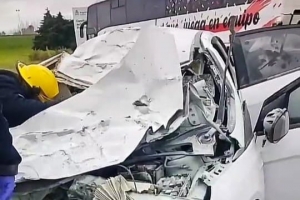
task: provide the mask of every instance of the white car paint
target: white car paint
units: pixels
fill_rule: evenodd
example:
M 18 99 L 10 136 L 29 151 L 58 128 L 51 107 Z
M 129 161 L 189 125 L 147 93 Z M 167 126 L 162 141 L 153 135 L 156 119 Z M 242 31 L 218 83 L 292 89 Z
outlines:
M 291 73 L 281 76 L 275 78 L 255 85 L 245 88 L 240 90 L 243 99 L 247 101 L 248 106 L 252 124 L 254 130 L 254 126 L 255 126 L 258 119 L 259 114 L 265 99 L 266 99 L 274 93 L 276 92 L 299 77 L 300 77 L 300 71 L 296 71 L 292 73 Z
M 264 200 L 265 198 L 265 188 L 264 178 L 263 163 L 262 159 L 255 144 L 254 138 L 245 151 L 232 165 L 224 175 L 220 177 L 220 178 L 212 188 L 212 195 L 211 200 L 222 200 L 235 199 L 237 200 L 242 198 L 246 200 L 257 200 L 255 199 Z
M 264 161 L 264 170 L 266 189 L 266 200 L 275 200 L 284 199 L 295 200 L 299 199 L 300 192 L 298 187 L 300 174 L 299 170 L 300 158 L 299 154 L 300 150 L 299 143 L 300 136 L 299 135 L 299 128 L 288 131 L 288 135 L 284 138 L 277 144 L 272 144 L 268 143 L 262 150 L 261 154 Z

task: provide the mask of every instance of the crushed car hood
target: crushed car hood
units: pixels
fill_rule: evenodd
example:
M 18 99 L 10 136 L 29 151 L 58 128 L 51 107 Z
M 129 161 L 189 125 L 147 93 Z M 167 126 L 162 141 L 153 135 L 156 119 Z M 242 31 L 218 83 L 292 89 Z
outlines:
M 135 44 L 141 32 L 141 28 L 134 27 L 132 28 L 123 28 L 107 32 L 87 41 L 77 48 L 72 55 L 64 55 L 56 70 L 56 75 L 60 81 L 76 87 L 84 89 L 96 83 L 100 79 L 107 75 L 110 71 L 116 67 L 132 48 Z M 175 38 L 176 48 L 180 63 L 186 62 L 190 60 L 194 44 L 200 41 L 200 32 L 193 30 L 162 28 L 159 29 L 171 35 Z
M 47 179 L 59 179 L 73 176 L 87 172 L 122 163 L 136 148 L 142 142 L 151 142 L 162 138 L 178 129 L 186 118 L 189 110 L 190 97 L 189 92 L 183 90 L 183 86 L 181 66 L 186 65 L 193 59 L 193 52 L 195 48 L 203 50 L 200 41 L 204 44 L 209 41 L 204 35 L 210 33 L 200 31 L 154 27 L 144 29 L 132 28 L 113 31 L 95 38 L 80 46 L 72 55 L 64 54 L 55 71 L 59 81 L 66 81 L 72 85 L 80 86 L 84 91 L 38 114 L 19 126 L 11 129 L 14 140 L 14 144 L 23 158 L 16 181 Z M 232 137 L 241 135 L 241 131 L 233 131 Z M 150 130 L 156 133 L 145 135 Z M 237 123 L 236 130 L 243 124 Z M 125 34 L 124 38 L 121 33 Z
M 19 126 L 11 129 L 15 145 L 24 160 L 20 165 L 17 181 L 24 179 L 36 180 L 41 179 L 57 179 L 72 176 L 123 162 L 128 157 L 141 141 L 150 126 L 155 132 L 160 126 L 165 126 L 177 110 L 183 109 L 182 77 L 180 67 L 180 60 L 177 47 L 173 36 L 164 29 L 154 28 L 141 31 L 136 41 L 127 55 L 104 76 L 94 84 L 81 93 L 69 99 L 38 114 Z
M 133 29 L 116 30 L 102 35 L 87 41 L 81 45 L 76 49 L 72 55 L 66 56 L 61 60 L 61 62 L 57 68 L 56 74 L 60 79 L 64 79 L 73 82 L 74 86 L 81 88 L 86 88 L 94 84 L 103 77 L 117 65 L 130 50 L 135 44 L 141 30 L 137 28 L 131 28 Z

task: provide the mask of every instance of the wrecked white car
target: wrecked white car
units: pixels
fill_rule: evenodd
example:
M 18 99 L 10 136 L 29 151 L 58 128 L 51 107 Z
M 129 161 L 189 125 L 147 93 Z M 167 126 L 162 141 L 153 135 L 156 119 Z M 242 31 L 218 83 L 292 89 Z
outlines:
M 226 67 L 224 58 L 213 42 L 217 40 L 214 34 L 210 32 L 167 28 L 150 28 L 141 30 L 137 28 L 129 28 L 114 31 L 92 39 L 80 46 L 73 54 L 62 59 L 57 69 L 59 80 L 83 91 L 33 117 L 18 127 L 11 129 L 14 139 L 14 143 L 23 158 L 17 179 L 16 199 L 68 199 L 144 199 L 155 199 L 159 200 L 178 199 L 223 200 L 262 200 L 266 198 L 263 165 L 265 158 L 260 154 L 261 148 L 268 150 L 273 147 L 271 143 L 276 143 L 288 133 L 289 121 L 287 106 L 289 92 L 300 86 L 299 79 L 266 100 L 257 124 L 256 133 L 263 133 L 258 137 L 254 136 L 246 103 L 242 101 L 237 88 L 234 68 L 230 64 L 225 77 L 224 72 Z M 278 95 L 283 97 L 281 102 L 275 101 Z M 60 189 L 67 192 L 56 192 Z M 268 142 L 261 141 L 266 138 Z

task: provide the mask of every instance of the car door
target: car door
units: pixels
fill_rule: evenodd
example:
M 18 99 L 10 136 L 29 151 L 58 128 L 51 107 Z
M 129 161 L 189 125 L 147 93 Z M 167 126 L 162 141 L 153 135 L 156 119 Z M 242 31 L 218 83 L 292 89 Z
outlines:
M 267 200 L 288 199 L 299 199 L 300 191 L 297 186 L 300 184 L 300 173 L 297 169 L 300 165 L 300 146 L 298 142 L 300 138 L 297 122 L 300 111 L 298 102 L 300 101 L 300 89 L 290 89 L 291 85 L 295 85 L 299 88 L 297 81 L 300 76 L 300 25 L 290 25 L 270 28 L 266 28 L 239 33 L 236 38 L 233 45 L 233 55 L 237 78 L 237 85 L 243 100 L 247 102 L 253 128 L 257 129 L 255 126 L 258 120 L 261 108 L 268 97 L 275 93 L 279 98 L 278 94 L 288 94 L 289 98 L 285 105 L 290 113 L 291 123 L 290 130 L 287 136 L 285 137 L 276 145 L 268 143 L 262 148 L 263 141 L 265 138 L 262 133 L 257 135 L 257 144 L 261 151 L 262 158 L 264 162 L 265 190 Z M 269 70 L 263 70 L 266 65 Z M 285 88 L 279 92 L 276 92 L 281 88 Z
M 287 26 L 282 26 L 263 28 L 237 33 L 233 45 L 233 51 L 232 51 L 237 80 L 237 86 L 243 99 L 247 101 L 249 112 L 251 117 L 252 125 L 254 126 L 257 120 L 258 115 L 263 102 L 267 98 L 279 89 L 288 84 L 300 76 L 300 25 L 289 25 Z
M 297 64 L 297 54 L 296 56 L 295 61 L 289 70 L 282 68 L 274 73 L 266 74 L 264 79 L 256 82 L 248 83 L 244 82 L 248 75 L 249 77 L 247 66 L 235 66 L 237 79 L 236 86 L 240 90 L 241 99 L 248 103 L 247 107 L 249 111 L 252 124 L 252 128 L 258 130 L 255 126 L 262 108 L 267 106 L 267 111 L 271 111 L 271 108 L 281 107 L 285 107 L 289 109 L 291 120 L 291 125 L 289 133 L 277 144 L 266 143 L 263 147 L 265 137 L 263 133 L 263 128 L 261 125 L 260 127 L 262 131 L 256 136 L 256 144 L 261 154 L 264 164 L 263 168 L 264 172 L 265 196 L 266 200 L 298 199 L 300 192 L 297 187 L 300 183 L 300 170 L 298 173 L 297 169 L 300 164 L 300 145 L 297 145 L 300 135 L 297 133 L 300 129 L 297 125 L 297 121 L 300 120 L 300 107 L 297 103 L 300 99 L 300 89 L 294 89 L 300 86 L 298 78 L 300 75 Z M 213 45 L 224 61 L 226 61 L 226 57 L 222 58 L 225 54 L 222 50 L 222 46 L 218 44 L 219 40 L 215 40 L 215 45 Z M 293 29 L 289 30 L 293 38 L 299 33 L 299 37 L 300 35 L 299 27 L 292 27 Z M 288 94 L 288 101 L 281 102 L 278 96 Z M 276 36 L 285 34 L 280 29 L 276 29 L 274 35 Z M 285 49 L 289 50 L 289 46 L 295 45 L 290 43 L 285 46 Z M 254 35 L 251 39 L 262 37 L 259 35 Z M 243 54 L 239 57 L 243 59 Z M 284 88 L 278 92 L 277 92 L 280 88 Z M 266 113 L 262 113 L 263 117 Z M 288 38 L 289 34 L 285 37 Z M 295 46 L 294 49 L 298 50 Z M 278 34 L 277 30 L 280 30 Z M 284 42 L 288 42 L 286 39 Z M 245 140 L 247 137 L 245 134 Z
M 255 127 L 255 131 L 257 136 L 257 145 L 260 150 L 264 165 L 264 170 L 265 190 L 266 200 L 281 200 L 285 199 L 292 200 L 298 200 L 300 196 L 300 192 L 299 188 L 300 182 L 300 172 L 299 168 L 300 164 L 300 106 L 299 102 L 300 96 L 300 78 L 298 78 L 278 91 L 264 101 L 262 112 L 261 112 L 257 123 Z M 263 117 L 270 111 L 276 108 L 286 108 L 289 113 L 290 125 L 288 134 L 276 144 L 269 143 L 264 141 L 265 139 L 262 126 L 263 122 Z

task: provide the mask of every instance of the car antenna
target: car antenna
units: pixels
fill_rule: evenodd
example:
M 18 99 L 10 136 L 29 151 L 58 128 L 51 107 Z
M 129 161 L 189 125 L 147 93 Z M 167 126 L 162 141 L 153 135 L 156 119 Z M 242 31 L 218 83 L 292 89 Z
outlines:
M 221 90 L 220 98 L 219 103 L 219 107 L 217 115 L 217 120 L 215 121 L 219 124 L 221 124 L 223 122 L 224 118 L 224 110 L 226 110 L 222 108 L 224 108 L 225 104 L 226 81 L 226 77 L 227 71 L 230 65 L 230 56 L 232 49 L 233 43 L 235 36 L 236 32 L 235 31 L 235 26 L 237 18 L 237 16 L 231 16 L 229 19 L 229 29 L 230 33 L 229 40 L 230 41 L 228 50 L 227 55 L 227 57 L 225 65 L 223 80 Z M 222 109 L 220 109 L 221 107 Z

